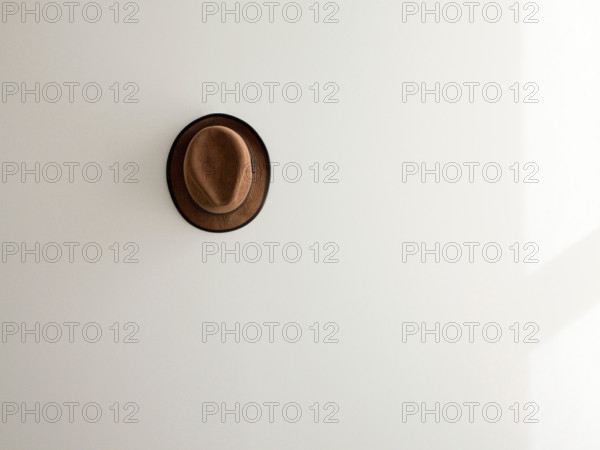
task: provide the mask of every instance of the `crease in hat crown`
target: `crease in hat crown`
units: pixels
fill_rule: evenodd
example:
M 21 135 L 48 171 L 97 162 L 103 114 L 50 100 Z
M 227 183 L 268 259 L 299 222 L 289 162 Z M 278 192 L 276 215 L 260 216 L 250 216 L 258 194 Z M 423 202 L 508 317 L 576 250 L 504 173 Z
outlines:
M 253 174 L 252 169 L 252 156 L 243 138 L 232 129 L 224 126 L 217 125 L 207 127 L 201 130 L 193 137 L 188 146 L 183 164 L 184 180 L 188 191 L 197 206 L 213 214 L 227 214 L 239 208 L 245 201 L 249 194 L 252 187 Z

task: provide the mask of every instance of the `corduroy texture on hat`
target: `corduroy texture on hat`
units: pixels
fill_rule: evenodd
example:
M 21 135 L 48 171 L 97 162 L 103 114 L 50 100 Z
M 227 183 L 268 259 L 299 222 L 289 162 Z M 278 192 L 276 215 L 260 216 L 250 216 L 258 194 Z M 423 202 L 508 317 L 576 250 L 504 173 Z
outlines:
M 268 152 L 261 138 L 252 127 L 240 119 L 224 114 L 213 114 L 199 119 L 186 126 L 177 137 L 171 149 L 167 164 L 167 180 L 172 199 L 182 216 L 191 224 L 206 231 L 217 232 L 233 231 L 248 224 L 257 216 L 265 202 L 268 191 L 270 178 L 270 162 Z

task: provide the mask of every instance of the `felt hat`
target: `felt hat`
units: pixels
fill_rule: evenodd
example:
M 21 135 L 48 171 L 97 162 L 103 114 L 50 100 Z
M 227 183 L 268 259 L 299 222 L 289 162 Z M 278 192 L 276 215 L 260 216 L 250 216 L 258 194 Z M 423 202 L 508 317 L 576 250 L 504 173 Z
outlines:
M 212 114 L 196 120 L 185 127 L 175 139 L 168 158 L 167 167 L 167 181 L 173 202 L 183 217 L 192 225 L 203 230 L 213 232 L 224 232 L 236 230 L 250 223 L 258 214 L 262 208 L 267 196 L 270 179 L 270 160 L 266 146 L 256 131 L 245 122 L 235 117 L 223 114 Z

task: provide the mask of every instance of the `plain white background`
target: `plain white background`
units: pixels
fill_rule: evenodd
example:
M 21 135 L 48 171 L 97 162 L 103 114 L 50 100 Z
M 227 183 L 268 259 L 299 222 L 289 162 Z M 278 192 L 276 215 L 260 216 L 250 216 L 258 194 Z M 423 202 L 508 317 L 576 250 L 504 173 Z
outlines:
M 597 449 L 598 351 L 598 201 L 597 154 L 598 6 L 593 1 L 539 1 L 538 23 L 522 23 L 535 6 L 520 4 L 519 24 L 514 22 L 513 2 L 498 2 L 504 14 L 496 24 L 486 21 L 478 8 L 472 24 L 466 16 L 457 23 L 416 15 L 403 20 L 402 1 L 338 1 L 337 23 L 324 23 L 324 14 L 336 8 L 320 3 L 319 23 L 314 23 L 314 2 L 299 2 L 303 15 L 297 23 L 286 21 L 279 8 L 270 24 L 266 5 L 259 23 L 203 15 L 203 2 L 139 2 L 138 23 L 124 23 L 125 2 L 116 24 L 110 2 L 101 2 L 102 18 L 92 25 L 76 9 L 73 23 L 9 15 L 0 25 L 1 80 L 3 87 L 68 82 L 98 83 L 104 91 L 96 104 L 77 96 L 52 103 L 32 95 L 7 95 L 0 104 L 1 156 L 4 177 L 11 164 L 96 163 L 104 169 L 100 182 L 88 183 L 77 170 L 75 182 L 35 182 L 35 176 L 7 175 L 0 185 L 0 239 L 6 254 L 13 243 L 30 247 L 55 242 L 97 243 L 104 251 L 99 263 L 89 263 L 76 251 L 75 261 L 35 262 L 35 255 L 7 255 L 0 269 L 0 318 L 4 333 L 0 347 L 0 399 L 4 413 L 16 402 L 19 411 L 0 420 L 0 446 L 4 449 L 396 449 L 480 450 Z M 170 146 L 181 129 L 197 117 L 216 112 L 230 113 L 252 124 L 269 148 L 275 176 L 264 210 L 248 227 L 217 236 L 191 227 L 177 213 L 166 186 L 165 167 Z M 203 323 L 298 323 L 304 336 L 294 345 L 276 335 L 275 343 L 221 342 L 219 334 L 203 341 Z M 498 183 L 487 183 L 478 171 L 475 183 L 411 179 L 402 183 L 405 162 L 500 164 L 504 175 Z M 271 424 L 265 416 L 257 423 L 216 415 L 203 422 L 204 403 L 297 402 L 304 412 L 298 423 L 289 423 L 278 413 Z M 500 101 L 491 104 L 480 95 L 454 103 L 416 95 L 403 102 L 403 83 L 498 83 L 504 90 Z M 402 335 L 405 323 L 498 323 L 504 334 L 497 344 L 485 342 L 479 327 L 472 344 L 465 335 L 458 343 Z M 230 89 L 237 83 L 299 83 L 304 96 L 295 104 L 280 95 L 254 103 L 214 94 L 203 101 L 203 83 L 225 83 Z M 457 424 L 431 415 L 402 416 L 408 401 L 434 408 L 436 403 L 499 403 L 503 413 L 496 424 L 485 419 L 479 408 L 470 424 L 467 407 Z M 420 254 L 403 261 L 404 243 L 480 242 L 475 262 L 420 261 Z M 54 424 L 20 410 L 54 402 L 99 403 L 103 414 L 98 423 L 88 423 L 79 412 L 71 424 L 66 416 Z M 84 341 L 79 327 L 73 344 L 65 336 L 55 344 L 21 332 L 36 325 L 98 322 L 104 334 L 96 345 Z M 257 243 L 265 252 L 257 263 L 205 254 L 211 243 L 231 249 Z M 537 184 L 514 183 L 510 165 L 538 164 Z M 315 343 L 311 324 L 336 323 L 338 343 Z M 336 403 L 338 423 L 315 423 L 311 404 Z M 511 244 L 540 246 L 535 264 L 514 263 Z M 137 183 L 114 183 L 111 165 L 138 164 Z M 514 102 L 513 83 L 536 83 L 538 103 Z M 314 84 L 336 83 L 338 103 L 314 102 Z M 137 343 L 114 343 L 110 325 L 119 322 L 121 342 L 128 322 L 138 324 Z M 137 84 L 136 103 L 114 102 L 112 86 L 118 81 L 121 95 L 126 82 Z M 503 248 L 503 259 L 492 265 L 481 257 L 482 246 L 493 241 Z M 299 263 L 286 262 L 280 251 L 289 242 L 304 249 Z M 285 181 L 281 168 L 290 162 L 304 170 L 298 183 Z M 138 423 L 123 423 L 123 404 L 136 402 Z M 338 183 L 323 183 L 326 163 L 336 164 Z M 137 264 L 123 264 L 126 243 L 135 243 Z M 523 343 L 525 323 L 535 323 L 537 343 Z M 337 263 L 323 264 L 327 242 L 337 247 Z M 264 243 L 280 243 L 271 264 Z M 511 326 L 517 321 L 522 332 L 516 344 Z M 524 423 L 524 416 L 535 409 L 536 423 Z M 120 245 L 119 263 L 114 263 L 113 243 Z M 120 402 L 119 424 L 110 407 Z M 310 166 L 322 167 L 318 184 Z M 518 424 L 510 406 L 520 403 Z M 317 264 L 310 246 L 321 248 Z

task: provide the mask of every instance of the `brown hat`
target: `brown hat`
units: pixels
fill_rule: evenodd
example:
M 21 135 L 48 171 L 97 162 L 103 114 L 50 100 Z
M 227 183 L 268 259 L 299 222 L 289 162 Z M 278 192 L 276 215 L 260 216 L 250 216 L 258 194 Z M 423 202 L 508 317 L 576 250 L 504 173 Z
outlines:
M 167 180 L 171 196 L 178 210 L 187 221 L 196 227 L 210 232 L 223 232 L 232 231 L 248 224 L 258 215 L 266 199 L 270 178 L 270 160 L 265 144 L 253 128 L 242 120 L 225 114 L 212 114 L 196 120 L 184 128 L 177 137 L 171 149 L 167 164 Z

